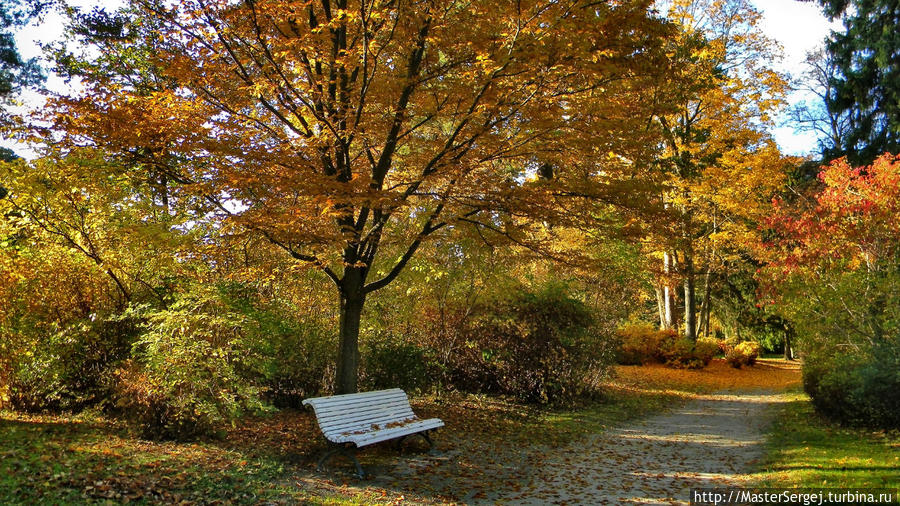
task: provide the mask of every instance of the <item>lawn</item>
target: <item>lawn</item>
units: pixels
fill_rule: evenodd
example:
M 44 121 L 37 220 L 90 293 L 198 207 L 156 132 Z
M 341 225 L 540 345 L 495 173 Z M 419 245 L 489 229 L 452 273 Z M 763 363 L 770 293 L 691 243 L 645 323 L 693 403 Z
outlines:
M 870 429 L 845 427 L 832 423 L 815 413 L 808 397 L 797 390 L 779 409 L 768 441 L 769 455 L 765 470 L 759 478 L 763 485 L 775 487 L 882 488 L 897 488 L 900 484 L 900 431 L 874 431 Z

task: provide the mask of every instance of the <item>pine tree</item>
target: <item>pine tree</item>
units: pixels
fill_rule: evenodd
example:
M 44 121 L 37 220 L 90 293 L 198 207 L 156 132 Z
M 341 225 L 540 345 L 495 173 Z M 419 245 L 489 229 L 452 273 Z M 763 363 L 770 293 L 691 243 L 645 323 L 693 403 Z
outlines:
M 827 100 L 829 109 L 834 113 L 847 113 L 850 119 L 850 132 L 840 147 L 825 151 L 826 158 L 830 159 L 845 155 L 855 164 L 869 164 L 883 152 L 900 153 L 900 29 L 900 0 L 821 0 L 827 15 L 833 18 L 843 16 L 845 29 L 843 33 L 834 33 L 826 48 L 834 59 L 839 71 L 834 83 L 834 90 Z

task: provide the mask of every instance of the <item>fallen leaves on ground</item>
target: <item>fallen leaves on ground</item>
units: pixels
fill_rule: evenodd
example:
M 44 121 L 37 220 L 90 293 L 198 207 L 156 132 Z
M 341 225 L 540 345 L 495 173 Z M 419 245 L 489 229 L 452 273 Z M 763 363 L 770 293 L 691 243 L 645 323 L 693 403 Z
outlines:
M 360 449 L 359 460 L 374 477 L 360 481 L 352 476 L 353 465 L 339 456 L 328 462 L 326 474 L 315 472 L 316 459 L 327 447 L 311 412 L 286 410 L 267 416 L 247 418 L 220 440 L 185 443 L 143 441 L 119 424 L 99 417 L 43 416 L 1 413 L 0 427 L 0 503 L 15 499 L 67 502 L 155 502 L 199 504 L 272 504 L 306 502 L 329 504 L 362 504 L 445 503 L 489 501 L 500 491 L 527 491 L 532 476 L 559 450 L 587 434 L 596 434 L 632 418 L 656 412 L 696 395 L 723 390 L 780 389 L 800 382 L 797 368 L 780 361 L 761 360 L 755 367 L 736 370 L 718 360 L 702 371 L 675 370 L 659 366 L 617 366 L 615 376 L 606 386 L 606 398 L 572 410 L 549 410 L 526 406 L 501 398 L 457 394 L 413 399 L 413 408 L 421 418 L 441 417 L 446 425 L 435 437 L 438 452 L 423 454 L 427 447 L 415 437 L 407 442 L 402 457 L 390 442 Z

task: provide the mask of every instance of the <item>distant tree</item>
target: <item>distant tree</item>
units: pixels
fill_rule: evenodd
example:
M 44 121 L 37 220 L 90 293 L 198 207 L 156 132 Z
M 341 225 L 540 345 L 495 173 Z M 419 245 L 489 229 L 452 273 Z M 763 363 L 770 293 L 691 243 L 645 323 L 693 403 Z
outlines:
M 14 36 L 14 30 L 26 23 L 40 11 L 46 3 L 35 0 L 0 0 L 0 128 L 8 126 L 10 119 L 7 114 L 6 106 L 14 95 L 21 87 L 39 82 L 43 76 L 34 59 L 24 60 L 19 53 Z M 18 157 L 11 149 L 0 146 L 0 162 L 11 161 Z M 0 183 L 0 199 L 6 195 L 7 191 Z
M 900 16 L 900 3 L 896 0 L 819 0 L 830 18 L 844 17 L 844 33 L 834 33 L 827 45 L 827 50 L 839 72 L 830 81 L 831 91 L 827 99 L 829 112 L 849 115 L 850 130 L 839 148 L 825 154 L 830 160 L 846 154 L 852 164 L 867 165 L 884 152 L 900 153 L 900 37 L 898 33 L 898 20 Z
M 806 93 L 809 98 L 794 105 L 790 111 L 790 118 L 796 130 L 802 132 L 811 132 L 817 135 L 821 154 L 826 157 L 830 154 L 840 152 L 848 137 L 851 125 L 849 111 L 837 111 L 828 108 L 829 97 L 834 96 L 836 83 L 840 76 L 840 71 L 833 56 L 827 52 L 824 47 L 819 47 L 807 53 L 804 63 L 805 69 L 792 83 L 794 90 Z
M 13 94 L 20 90 L 22 86 L 33 84 L 41 80 L 42 75 L 34 59 L 24 60 L 21 56 L 15 43 L 14 30 L 26 23 L 41 10 L 45 3 L 34 0 L 0 0 L 0 104 L 6 105 Z M 7 121 L 4 109 L 0 108 L 0 119 Z
M 696 340 L 699 324 L 708 322 L 710 309 L 709 290 L 714 270 L 722 265 L 723 249 L 747 242 L 756 219 L 783 181 L 786 167 L 774 141 L 765 131 L 772 125 L 772 115 L 780 106 L 788 82 L 772 65 L 779 57 L 779 46 L 760 30 L 761 14 L 749 0 L 686 0 L 673 3 L 668 16 L 682 28 L 679 49 L 689 51 L 694 58 L 695 88 L 686 89 L 674 112 L 656 117 L 664 137 L 657 162 L 666 177 L 663 199 L 673 218 L 670 222 L 656 221 L 649 245 L 663 257 L 661 281 L 656 289 L 662 328 L 675 328 L 675 279 L 679 277 L 683 285 L 684 333 L 687 339 Z M 704 293 L 699 304 L 697 290 L 699 274 L 703 274 Z

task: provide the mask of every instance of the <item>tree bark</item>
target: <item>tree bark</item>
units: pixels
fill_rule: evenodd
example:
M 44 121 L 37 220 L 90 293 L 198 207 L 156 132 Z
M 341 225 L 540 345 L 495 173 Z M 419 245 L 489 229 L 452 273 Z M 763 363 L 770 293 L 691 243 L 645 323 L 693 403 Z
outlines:
M 709 322 L 711 309 L 710 305 L 711 301 L 711 288 L 710 284 L 711 280 L 711 276 L 709 266 L 705 274 L 704 293 L 703 301 L 701 306 L 700 323 L 703 329 L 704 337 L 708 338 L 710 334 Z
M 690 340 L 695 341 L 697 337 L 696 332 L 696 310 L 695 277 L 693 265 L 693 259 L 689 252 L 685 252 L 684 265 L 684 298 L 685 320 L 685 337 Z
M 658 312 L 659 322 L 659 326 L 660 330 L 664 330 L 667 328 L 666 315 L 666 305 L 664 299 L 665 295 L 663 287 L 661 283 L 658 281 L 654 288 L 655 290 Z
M 358 388 L 359 344 L 359 334 L 361 318 L 366 296 L 364 289 L 365 273 L 364 269 L 348 267 L 341 282 L 340 299 L 339 347 L 337 361 L 335 386 L 336 394 L 356 393 Z
M 786 325 L 784 329 L 784 360 L 790 361 L 793 360 L 792 345 L 792 338 L 793 330 L 790 325 Z
M 673 291 L 670 287 L 670 282 L 668 278 L 670 276 L 673 269 L 673 264 L 671 255 L 667 252 L 664 255 L 664 271 L 666 275 L 665 283 L 663 287 L 664 309 L 664 315 L 665 329 L 671 329 L 675 328 L 674 303 L 673 297 L 674 297 Z

